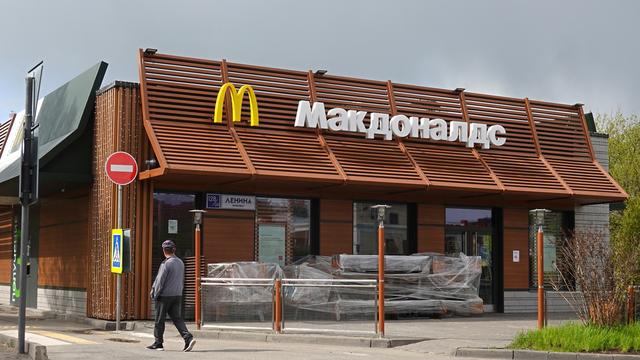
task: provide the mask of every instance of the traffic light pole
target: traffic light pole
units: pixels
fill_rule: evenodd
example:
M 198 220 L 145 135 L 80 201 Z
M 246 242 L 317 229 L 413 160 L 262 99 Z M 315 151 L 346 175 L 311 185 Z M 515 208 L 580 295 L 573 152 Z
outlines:
M 31 76 L 27 76 L 26 81 L 26 94 L 23 150 L 21 177 L 20 176 L 21 187 L 20 198 L 22 207 L 21 212 L 20 252 L 19 301 L 18 334 L 18 352 L 24 355 L 27 351 L 25 344 L 26 310 L 27 286 L 27 266 L 29 254 L 29 213 L 31 200 L 32 188 L 31 180 L 32 162 L 32 122 L 33 98 L 33 90 L 35 79 Z

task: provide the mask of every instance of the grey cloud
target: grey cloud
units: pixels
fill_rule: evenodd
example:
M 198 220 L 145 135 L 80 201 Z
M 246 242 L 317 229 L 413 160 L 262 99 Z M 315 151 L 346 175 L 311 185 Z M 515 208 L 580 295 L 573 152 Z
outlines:
M 588 110 L 610 112 L 620 108 L 626 112 L 640 113 L 639 92 L 640 74 L 636 69 L 640 51 L 636 21 L 640 11 L 640 1 L 386 1 L 177 1 L 37 1 L 9 2 L 2 5 L 3 14 L 13 14 L 4 18 L 0 41 L 5 51 L 0 60 L 0 112 L 21 109 L 23 104 L 24 71 L 40 59 L 45 60 L 44 94 L 101 59 L 110 63 L 107 80 L 137 80 L 136 50 L 141 47 L 156 47 L 162 52 L 297 69 L 328 69 L 331 73 L 447 88 L 464 87 L 471 91 L 568 103 L 583 102 Z M 32 28 L 28 27 L 24 17 L 32 14 Z

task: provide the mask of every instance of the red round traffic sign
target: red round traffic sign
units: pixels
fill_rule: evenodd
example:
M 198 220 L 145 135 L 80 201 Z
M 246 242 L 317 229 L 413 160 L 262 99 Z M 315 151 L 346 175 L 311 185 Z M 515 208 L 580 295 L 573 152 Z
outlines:
M 110 180 L 116 184 L 121 185 L 126 185 L 132 182 L 136 178 L 138 171 L 137 163 L 133 156 L 125 152 L 120 151 L 111 154 L 105 162 L 105 171 Z

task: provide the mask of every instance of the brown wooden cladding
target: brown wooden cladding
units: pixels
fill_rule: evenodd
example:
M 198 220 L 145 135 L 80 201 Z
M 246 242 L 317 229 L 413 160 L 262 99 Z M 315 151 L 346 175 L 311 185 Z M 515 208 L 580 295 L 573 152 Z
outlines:
M 7 285 L 11 283 L 13 248 L 13 212 L 12 208 L 3 206 L 4 207 L 0 207 L 0 284 Z
M 445 235 L 445 207 L 440 205 L 436 205 L 418 204 L 418 234 L 417 232 L 418 241 L 417 248 L 418 252 L 429 252 L 444 253 Z
M 504 289 L 528 289 L 529 285 L 529 246 L 528 242 L 529 236 L 528 221 L 528 209 L 522 209 L 504 208 L 503 213 L 504 230 L 503 235 L 503 253 L 504 275 Z M 520 254 L 520 262 L 513 262 L 513 250 L 518 250 Z
M 253 211 L 209 210 L 205 216 L 203 223 L 203 256 L 207 264 L 212 263 L 246 261 L 254 261 L 254 227 L 255 215 Z
M 318 182 L 364 184 L 394 192 L 407 187 L 422 191 L 432 188 L 454 190 L 464 188 L 481 192 L 519 196 L 525 194 L 530 199 L 573 198 L 579 202 L 604 202 L 624 199 L 627 195 L 598 164 L 594 158 L 581 107 L 504 97 L 329 75 L 318 76 L 313 73 L 159 54 L 146 55 L 140 50 L 140 75 L 145 128 L 161 168 L 148 176 L 160 176 L 170 172 L 233 176 L 243 179 L 279 178 L 307 182 L 310 187 L 319 186 Z M 507 131 L 507 141 L 504 146 L 488 149 L 468 148 L 462 143 L 436 142 L 428 139 L 367 140 L 362 134 L 330 132 L 326 130 L 293 128 L 298 100 L 322 101 L 327 109 L 338 107 L 354 110 L 444 119 L 504 126 Z M 243 101 L 243 123 L 229 122 L 229 104 L 224 108 L 226 123 L 213 125 L 211 120 L 218 89 L 226 82 L 253 86 L 259 104 L 260 128 L 249 128 L 247 120 L 250 115 L 248 100 Z
M 104 174 L 104 162 L 109 155 L 116 151 L 127 151 L 135 157 L 142 168 L 149 152 L 146 137 L 143 131 L 139 90 L 135 84 L 125 83 L 116 85 L 102 92 L 97 96 L 94 132 L 94 149 L 93 172 L 94 180 L 91 191 L 89 222 L 89 246 L 87 297 L 87 315 L 91 317 L 114 320 L 115 316 L 115 302 L 116 276 L 110 273 L 109 261 L 111 229 L 116 227 L 116 200 L 117 188 Z M 123 273 L 121 319 L 144 319 L 150 317 L 150 302 L 148 296 L 151 284 L 151 256 L 153 200 L 153 185 L 152 181 L 135 182 L 124 187 L 123 198 L 123 228 L 132 228 L 132 273 Z
M 72 198 L 62 198 L 54 197 L 41 200 L 40 213 L 39 247 L 38 252 L 38 285 L 62 288 L 78 288 L 85 289 L 87 281 L 87 273 L 86 273 L 89 243 L 88 238 L 88 227 L 89 199 L 88 194 Z
M 353 254 L 353 201 L 341 200 L 320 199 L 320 237 L 319 241 L 320 249 L 320 255 L 327 256 L 344 253 L 349 254 Z

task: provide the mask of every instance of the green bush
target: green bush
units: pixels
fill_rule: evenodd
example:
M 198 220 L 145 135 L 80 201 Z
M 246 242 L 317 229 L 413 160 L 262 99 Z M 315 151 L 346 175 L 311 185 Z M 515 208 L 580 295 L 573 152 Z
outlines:
M 562 326 L 545 328 L 541 330 L 530 330 L 519 333 L 509 347 L 515 349 L 524 349 L 563 352 L 640 352 L 640 324 L 609 327 L 603 327 L 571 323 Z

